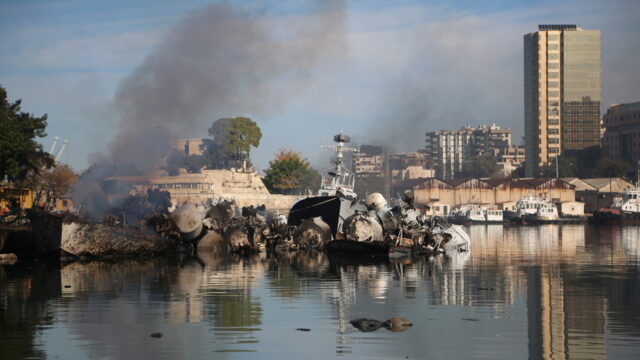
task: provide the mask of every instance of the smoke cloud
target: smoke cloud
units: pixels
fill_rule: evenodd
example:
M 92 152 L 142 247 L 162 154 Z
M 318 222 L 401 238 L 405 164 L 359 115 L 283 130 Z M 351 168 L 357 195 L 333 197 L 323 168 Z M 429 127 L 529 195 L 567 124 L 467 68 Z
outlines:
M 106 199 L 118 198 L 107 194 L 112 190 L 126 196 L 126 188 L 116 186 L 113 190 L 102 181 L 109 176 L 143 175 L 153 170 L 168 148 L 171 139 L 193 134 L 196 128 L 202 137 L 212 122 L 221 117 L 240 115 L 258 116 L 276 111 L 288 97 L 312 78 L 314 66 L 328 59 L 336 59 L 346 51 L 345 33 L 346 11 L 344 3 L 338 0 L 314 2 L 308 14 L 301 16 L 270 16 L 266 10 L 241 9 L 228 4 L 211 4 L 203 6 L 191 14 L 169 31 L 157 47 L 132 74 L 123 79 L 116 92 L 114 106 L 119 119 L 117 136 L 110 145 L 109 153 L 95 156 L 93 165 L 74 187 L 74 201 L 98 219 L 108 205 Z M 105 194 L 95 195 L 101 187 Z
M 115 104 L 120 116 L 119 134 L 110 147 L 112 160 L 119 163 L 128 162 L 149 171 L 172 137 L 183 136 L 194 128 L 205 128 L 219 117 L 250 114 L 254 116 L 276 110 L 294 89 L 280 86 L 283 78 L 311 77 L 313 67 L 325 58 L 332 58 L 346 48 L 343 36 L 346 19 L 345 6 L 341 1 L 320 2 L 302 21 L 293 17 L 269 17 L 265 11 L 254 11 L 235 8 L 228 4 L 209 4 L 195 11 L 169 32 L 161 43 L 132 74 L 121 82 L 115 98 Z

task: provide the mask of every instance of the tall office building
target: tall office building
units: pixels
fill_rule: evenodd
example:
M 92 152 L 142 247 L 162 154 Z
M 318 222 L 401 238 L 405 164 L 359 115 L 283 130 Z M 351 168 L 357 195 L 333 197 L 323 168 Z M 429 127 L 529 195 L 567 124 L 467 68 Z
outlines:
M 600 30 L 584 30 L 574 25 L 539 25 L 539 31 L 524 35 L 524 103 L 526 159 L 525 176 L 532 177 L 538 175 L 538 167 L 547 165 L 558 155 L 567 150 L 574 150 L 600 145 Z

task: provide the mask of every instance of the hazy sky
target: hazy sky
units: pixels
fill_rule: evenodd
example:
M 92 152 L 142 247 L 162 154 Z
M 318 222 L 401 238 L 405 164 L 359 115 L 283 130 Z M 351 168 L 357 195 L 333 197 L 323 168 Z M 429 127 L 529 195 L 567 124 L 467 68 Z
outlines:
M 253 28 L 238 38 L 224 31 L 245 32 L 237 22 L 214 35 L 207 45 L 215 50 L 219 40 L 222 55 L 210 49 L 202 55 L 219 58 L 235 52 L 234 40 L 241 49 L 247 37 L 256 46 L 237 54 L 241 65 L 227 59 L 208 76 L 208 68 L 196 66 L 208 82 L 219 78 L 215 92 L 208 88 L 199 95 L 198 76 L 166 76 L 165 81 L 181 82 L 171 94 L 190 99 L 174 106 L 170 99 L 164 104 L 178 113 L 170 130 L 179 137 L 207 137 L 207 129 L 216 118 L 237 115 L 251 116 L 263 130 L 263 141 L 252 157 L 259 168 L 264 168 L 277 150 L 286 147 L 300 151 L 314 163 L 323 158 L 319 145 L 330 142 L 333 134 L 342 129 L 359 143 L 385 142 L 402 151 L 413 151 L 424 145 L 424 132 L 490 123 L 514 129 L 514 139 L 518 144 L 523 134 L 522 35 L 537 30 L 537 24 L 567 23 L 602 31 L 602 112 L 611 103 L 640 101 L 640 1 L 364 1 L 279 1 L 267 2 L 225 2 L 224 7 L 243 14 L 237 18 Z M 197 49 L 202 39 L 186 40 L 174 34 L 212 7 L 203 1 L 28 1 L 0 0 L 0 82 L 12 100 L 22 98 L 24 111 L 49 115 L 48 137 L 44 142 L 47 149 L 55 135 L 70 141 L 63 159 L 79 171 L 88 166 L 95 153 L 105 152 L 122 129 L 122 95 L 132 94 L 131 82 L 145 75 L 146 66 L 154 61 L 164 63 L 163 72 L 172 71 L 163 57 L 183 42 L 191 56 L 199 56 Z M 250 77 L 232 72 L 250 69 Z M 169 60 L 181 62 L 180 54 L 172 54 Z M 185 106 L 195 106 L 198 111 L 186 112 Z M 229 81 L 229 93 L 221 93 Z M 184 62 L 175 67 L 186 69 Z

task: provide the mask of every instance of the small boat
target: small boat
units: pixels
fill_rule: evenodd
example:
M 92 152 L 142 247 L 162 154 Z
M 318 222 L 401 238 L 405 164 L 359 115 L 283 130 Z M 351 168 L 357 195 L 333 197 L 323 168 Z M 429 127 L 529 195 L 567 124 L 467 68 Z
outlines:
M 499 209 L 492 208 L 490 209 L 486 209 L 485 212 L 486 222 L 489 223 L 502 223 L 504 219 L 503 215 L 503 211 Z
M 464 215 L 466 221 L 464 222 L 473 223 L 482 223 L 486 222 L 486 218 L 483 210 L 479 208 L 471 208 L 466 212 L 465 217 Z
M 538 224 L 551 223 L 557 223 L 560 219 L 557 208 L 553 203 L 547 202 L 542 207 L 538 208 L 535 214 L 529 214 L 524 217 L 524 221 L 528 223 Z
M 615 198 L 613 204 L 608 208 L 603 208 L 596 211 L 590 221 L 595 224 L 623 224 L 627 225 L 634 224 L 640 224 L 640 181 L 634 189 L 628 190 L 623 193 L 622 197 Z
M 531 215 L 535 215 L 538 209 L 544 206 L 548 202 L 544 199 L 535 197 L 524 197 L 516 202 L 515 211 L 508 210 L 504 212 L 504 217 L 511 221 L 516 222 L 522 222 L 526 216 Z

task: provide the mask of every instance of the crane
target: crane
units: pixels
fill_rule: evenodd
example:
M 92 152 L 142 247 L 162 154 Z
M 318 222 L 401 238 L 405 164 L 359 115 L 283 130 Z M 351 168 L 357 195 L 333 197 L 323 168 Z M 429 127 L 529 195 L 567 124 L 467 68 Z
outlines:
M 62 145 L 54 159 L 56 163 L 58 163 L 64 151 L 66 146 L 69 141 L 70 140 L 65 139 Z
M 56 137 L 54 137 L 53 141 L 49 150 L 48 153 L 52 155 L 56 145 L 59 138 L 57 135 Z

